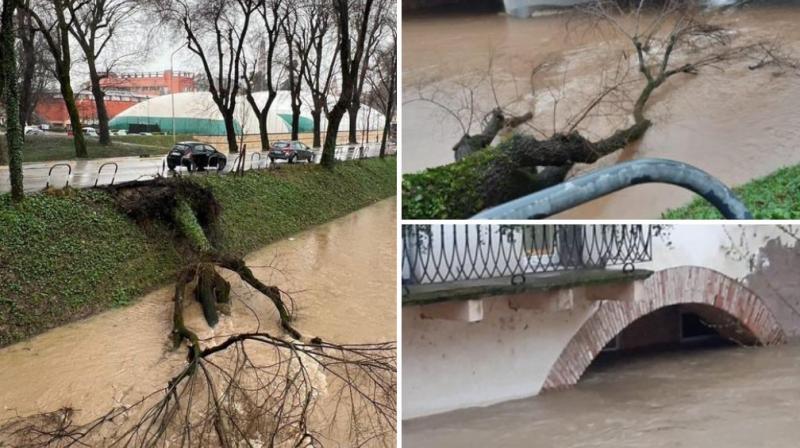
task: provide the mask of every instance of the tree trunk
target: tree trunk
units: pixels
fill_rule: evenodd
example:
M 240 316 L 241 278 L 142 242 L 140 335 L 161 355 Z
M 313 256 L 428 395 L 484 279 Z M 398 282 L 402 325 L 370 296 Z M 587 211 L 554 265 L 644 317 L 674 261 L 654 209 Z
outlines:
M 299 104 L 295 104 L 293 99 L 291 109 L 292 109 L 291 138 L 293 140 L 299 140 L 299 127 L 301 108 Z
M 96 69 L 96 65 L 93 60 L 88 61 L 90 73 L 91 89 L 95 102 L 97 113 L 99 132 L 99 143 L 105 146 L 109 145 L 111 141 L 109 126 L 109 117 L 104 99 L 105 94 L 102 89 L 101 83 L 101 79 Z
M 74 143 L 77 158 L 88 158 L 88 153 L 85 139 L 79 113 L 70 80 L 68 70 L 65 75 L 63 67 L 59 71 L 59 81 L 61 93 L 70 118 L 70 122 L 72 127 Z
M 335 164 L 335 151 L 336 147 L 338 130 L 343 116 L 347 109 L 345 104 L 339 100 L 329 113 L 324 146 L 321 161 L 321 165 L 328 168 L 333 168 Z
M 4 85 L 4 94 L 6 113 L 6 136 L 10 162 L 11 197 L 14 202 L 21 202 L 24 198 L 22 162 L 23 138 L 23 129 L 20 120 L 19 90 L 17 83 L 17 64 L 15 51 L 14 12 L 16 8 L 16 0 L 3 0 L 3 7 L 0 28 L 1 39 L 0 48 L 2 48 L 2 70 Z
M 257 115 L 259 127 L 259 133 L 261 145 L 261 151 L 269 151 L 269 137 L 268 132 L 267 121 L 268 113 L 264 113 L 258 113 Z
M 484 149 L 468 156 L 455 163 L 404 176 L 402 189 L 403 219 L 465 219 L 485 209 L 560 183 L 575 163 L 593 163 L 603 156 L 611 153 L 640 138 L 651 125 L 650 121 L 644 120 L 593 143 L 576 132 L 555 135 L 545 140 L 539 140 L 529 135 L 516 135 L 493 148 Z
M 226 136 L 228 145 L 228 149 L 230 153 L 238 153 L 238 148 L 236 131 L 234 121 L 234 114 L 233 110 L 223 113 L 223 117 L 226 130 Z
M 385 155 L 388 137 L 391 129 L 391 118 L 393 111 L 393 102 L 390 96 L 385 113 L 385 119 L 382 138 L 381 140 L 380 155 L 381 158 L 385 157 Z
M 316 106 L 311 112 L 313 120 L 313 148 L 319 148 L 321 144 L 321 117 L 322 113 L 321 109 Z
M 360 107 L 359 103 L 353 100 L 348 107 L 349 125 L 348 141 L 350 144 L 354 144 L 358 143 L 357 134 L 357 118 Z

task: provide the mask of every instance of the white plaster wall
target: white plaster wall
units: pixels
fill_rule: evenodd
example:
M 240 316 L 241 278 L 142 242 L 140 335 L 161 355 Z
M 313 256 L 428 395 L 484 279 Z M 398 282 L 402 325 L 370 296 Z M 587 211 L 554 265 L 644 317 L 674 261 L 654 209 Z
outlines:
M 565 345 L 596 308 L 588 304 L 567 311 L 549 312 L 510 309 L 506 298 L 484 300 L 484 320 L 474 323 L 441 320 L 421 319 L 419 306 L 403 307 L 402 388 L 403 418 L 408 419 L 466 407 L 490 405 L 494 403 L 537 395 L 549 371 Z
M 653 262 L 637 265 L 652 270 L 660 270 L 671 267 L 690 265 L 712 268 L 741 282 L 746 275 L 770 262 L 758 252 L 771 240 L 778 239 L 783 245 L 794 245 L 794 239 L 791 234 L 800 230 L 797 226 L 782 226 L 782 230 L 776 225 L 736 225 L 683 224 L 671 226 L 663 226 L 663 235 L 653 237 Z

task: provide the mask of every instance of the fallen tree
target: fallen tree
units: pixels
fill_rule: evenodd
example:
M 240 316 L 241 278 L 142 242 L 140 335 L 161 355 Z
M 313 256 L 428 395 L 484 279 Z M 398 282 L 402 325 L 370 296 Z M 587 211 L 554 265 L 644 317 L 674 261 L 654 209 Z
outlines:
M 186 266 L 178 272 L 174 291 L 171 339 L 175 350 L 187 348 L 186 362 L 163 388 L 130 405 L 114 407 L 102 416 L 86 422 L 75 421 L 75 410 L 70 408 L 14 419 L 0 426 L 0 444 L 23 447 L 62 446 L 222 446 L 323 446 L 331 428 L 340 428 L 347 445 L 358 446 L 370 440 L 393 441 L 395 432 L 396 351 L 394 342 L 386 343 L 341 345 L 305 336 L 293 326 L 293 304 L 290 296 L 276 286 L 266 285 L 257 278 L 242 258 L 218 251 L 214 236 L 220 208 L 211 189 L 191 180 L 158 178 L 149 183 L 128 183 L 106 187 L 120 209 L 130 218 L 143 225 L 155 220 L 172 228 L 186 260 Z M 276 310 L 283 336 L 260 331 L 233 334 L 218 343 L 203 339 L 185 322 L 184 312 L 192 298 L 200 303 L 207 324 L 212 327 L 218 324 L 220 313 L 230 314 L 231 284 L 220 274 L 220 270 L 229 270 L 269 300 Z M 323 396 L 332 403 L 330 411 L 318 402 Z
M 595 0 L 580 11 L 592 24 L 602 23 L 609 26 L 624 38 L 635 57 L 631 59 L 640 77 L 641 88 L 633 98 L 627 125 L 603 138 L 591 140 L 578 131 L 578 125 L 611 94 L 630 84 L 627 80 L 602 87 L 585 107 L 562 128 L 544 138 L 522 133 L 514 133 L 491 146 L 504 129 L 512 129 L 534 116 L 530 113 L 519 117 L 509 116 L 499 107 L 487 114 L 480 133 L 471 135 L 466 133 L 454 147 L 455 163 L 404 176 L 402 185 L 403 217 L 407 219 L 460 219 L 467 218 L 485 209 L 560 183 L 576 163 L 591 164 L 641 138 L 653 123 L 645 115 L 648 102 L 654 93 L 672 77 L 682 74 L 697 74 L 703 67 L 716 66 L 745 58 L 754 58 L 759 61 L 758 66 L 774 62 L 780 55 L 774 44 L 752 43 L 734 46 L 732 31 L 712 24 L 698 2 L 691 0 L 671 0 L 659 3 L 655 10 L 643 1 L 624 11 L 615 1 Z M 681 59 L 674 56 L 682 49 Z M 623 60 L 629 60 L 624 51 Z

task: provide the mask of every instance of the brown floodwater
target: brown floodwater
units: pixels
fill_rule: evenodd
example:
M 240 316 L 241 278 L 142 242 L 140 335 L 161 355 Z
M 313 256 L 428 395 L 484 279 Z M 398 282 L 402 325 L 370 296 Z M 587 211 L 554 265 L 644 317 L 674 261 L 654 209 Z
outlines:
M 77 410 L 76 421 L 88 421 L 119 405 L 134 403 L 150 392 L 161 389 L 185 361 L 185 350 L 171 351 L 169 346 L 173 287 L 165 287 L 147 295 L 128 307 L 113 310 L 53 330 L 28 340 L 0 350 L 0 423 L 10 418 L 70 407 Z M 292 293 L 297 309 L 296 327 L 309 336 L 321 336 L 326 341 L 348 343 L 369 343 L 395 340 L 396 317 L 395 284 L 396 280 L 395 245 L 396 199 L 389 199 L 266 247 L 245 258 L 258 278 Z M 224 276 L 231 281 L 233 302 L 232 316 L 223 316 L 213 331 L 204 323 L 198 303 L 186 308 L 186 324 L 210 345 L 233 333 L 259 330 L 280 334 L 275 311 L 264 298 L 228 272 Z
M 534 125 L 548 136 L 554 127 L 561 129 L 564 120 L 582 106 L 598 82 L 599 67 L 612 67 L 625 44 L 608 29 L 587 27 L 563 14 L 520 20 L 500 14 L 411 16 L 403 21 L 403 173 L 408 173 L 453 162 L 452 146 L 464 131 L 458 121 L 431 102 L 411 101 L 417 97 L 435 98 L 464 117 L 469 115 L 464 92 L 474 91 L 474 115 L 481 116 L 498 102 L 516 113 L 535 109 Z M 660 88 L 648 104 L 646 114 L 655 124 L 640 141 L 603 159 L 592 167 L 605 166 L 619 161 L 648 157 L 666 158 L 686 162 L 707 171 L 729 185 L 737 185 L 787 165 L 800 162 L 800 114 L 796 111 L 800 100 L 800 73 L 770 67 L 759 70 L 747 70 L 748 61 L 725 66 L 723 71 L 707 67 L 697 76 L 677 76 Z M 558 218 L 656 218 L 666 209 L 684 204 L 693 196 L 685 190 L 665 185 L 642 185 L 622 191 L 561 214 Z M 746 8 L 721 14 L 716 20 L 737 30 L 736 45 L 777 36 L 788 53 L 800 56 L 800 5 L 782 5 Z M 626 113 L 610 118 L 612 111 L 604 111 L 578 128 L 592 138 L 606 135 L 610 126 L 623 126 Z M 558 69 L 536 79 L 536 96 L 531 95 L 530 74 L 532 67 L 547 61 L 558 61 Z
M 403 446 L 409 448 L 486 447 L 490 446 L 507 447 L 613 448 L 632 447 L 671 448 L 675 447 L 784 448 L 796 447 L 800 433 L 800 344 L 763 348 L 732 347 L 661 353 L 616 360 L 600 367 L 592 366 L 575 388 L 482 408 L 474 408 L 403 422 Z

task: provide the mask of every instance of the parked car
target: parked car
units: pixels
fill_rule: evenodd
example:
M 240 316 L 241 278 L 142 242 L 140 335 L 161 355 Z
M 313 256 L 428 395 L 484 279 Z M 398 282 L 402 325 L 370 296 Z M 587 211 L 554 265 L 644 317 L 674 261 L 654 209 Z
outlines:
M 290 163 L 293 163 L 299 160 L 306 160 L 310 163 L 312 163 L 314 159 L 314 152 L 310 148 L 300 141 L 277 141 L 271 145 L 268 156 L 271 162 L 274 163 L 276 159 L 286 160 Z
M 25 135 L 40 135 L 45 134 L 43 130 L 36 126 L 25 126 Z
M 198 170 L 204 170 L 208 167 L 213 167 L 220 171 L 223 170 L 227 162 L 227 157 L 218 151 L 213 146 L 203 143 L 202 142 L 179 142 L 172 148 L 167 157 L 167 165 L 170 171 L 174 171 L 177 166 L 185 166 L 189 171 Z
M 113 134 L 119 136 L 124 136 L 128 134 L 126 130 L 116 130 L 118 131 L 113 131 Z
M 97 137 L 99 136 L 98 132 L 95 128 L 91 127 L 86 127 L 82 129 L 85 136 L 93 137 Z

